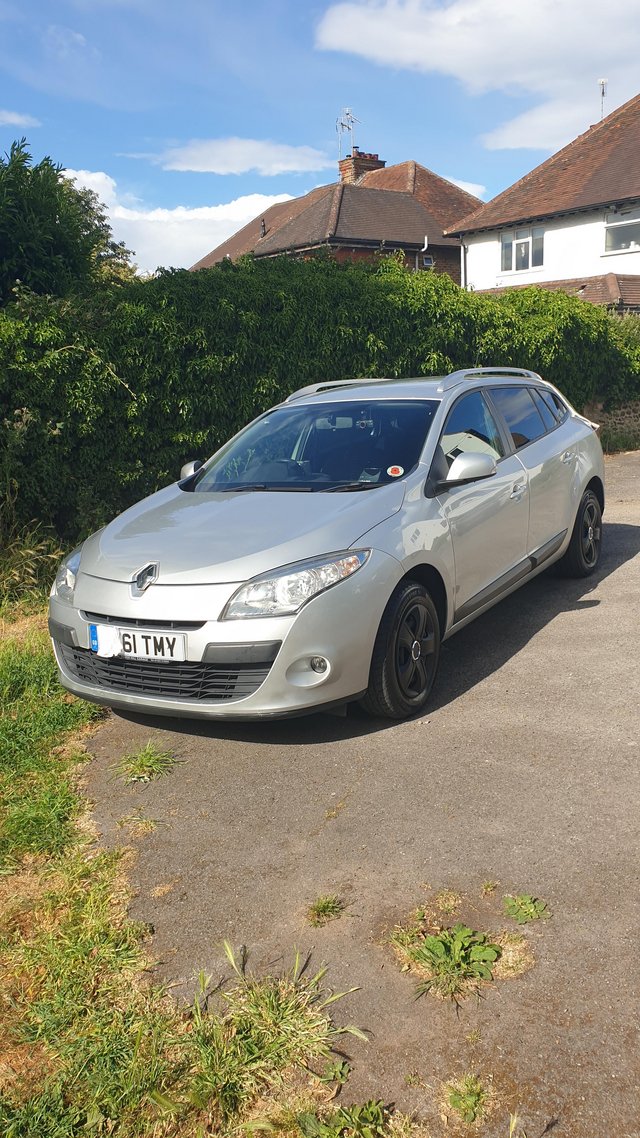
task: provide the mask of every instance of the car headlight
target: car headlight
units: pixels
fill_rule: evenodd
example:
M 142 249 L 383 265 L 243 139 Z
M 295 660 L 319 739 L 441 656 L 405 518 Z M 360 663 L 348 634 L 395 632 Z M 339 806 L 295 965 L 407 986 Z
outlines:
M 221 620 L 268 616 L 294 615 L 313 597 L 337 584 L 359 570 L 369 558 L 371 550 L 349 550 L 320 558 L 307 560 L 254 578 L 239 588 L 233 595 L 222 612 Z
M 51 594 L 61 599 L 72 602 L 81 556 L 82 546 L 77 548 L 66 557 L 58 570 Z

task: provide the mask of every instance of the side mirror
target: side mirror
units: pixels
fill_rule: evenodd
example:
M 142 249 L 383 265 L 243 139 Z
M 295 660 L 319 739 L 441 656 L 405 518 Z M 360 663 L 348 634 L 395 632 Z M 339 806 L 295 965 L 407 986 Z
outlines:
M 194 474 L 201 468 L 203 464 L 200 460 L 193 460 L 182 466 L 180 474 L 180 481 L 190 478 Z
M 457 485 L 461 485 L 490 477 L 496 474 L 497 470 L 496 461 L 491 455 L 481 452 L 467 452 L 459 455 L 455 458 L 450 468 L 446 479 L 439 482 L 437 486 L 437 491 L 443 491 Z

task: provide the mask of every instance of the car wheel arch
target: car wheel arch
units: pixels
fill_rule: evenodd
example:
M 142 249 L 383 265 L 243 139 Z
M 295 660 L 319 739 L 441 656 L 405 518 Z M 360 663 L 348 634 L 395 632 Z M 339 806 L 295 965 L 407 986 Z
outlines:
M 595 475 L 584 488 L 583 494 L 589 491 L 593 492 L 599 502 L 601 513 L 604 513 L 605 501 L 604 486 L 602 480 Z
M 441 637 L 444 638 L 447 629 L 448 609 L 447 591 L 443 577 L 433 565 L 423 563 L 412 567 L 402 580 L 407 581 L 414 581 L 426 588 L 431 597 L 437 611 Z

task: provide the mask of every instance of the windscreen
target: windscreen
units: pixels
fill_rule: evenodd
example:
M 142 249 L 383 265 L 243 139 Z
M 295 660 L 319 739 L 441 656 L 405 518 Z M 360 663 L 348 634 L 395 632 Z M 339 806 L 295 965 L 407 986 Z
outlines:
M 401 400 L 361 401 L 278 407 L 249 426 L 212 458 L 198 474 L 189 488 L 199 492 L 226 491 L 250 489 L 326 491 L 330 490 L 372 488 L 401 478 L 417 464 L 437 406 L 437 401 Z

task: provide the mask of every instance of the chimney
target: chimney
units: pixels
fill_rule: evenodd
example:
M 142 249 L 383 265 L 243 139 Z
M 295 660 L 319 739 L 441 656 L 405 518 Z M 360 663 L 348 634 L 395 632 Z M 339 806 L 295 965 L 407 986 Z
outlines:
M 356 184 L 362 176 L 369 171 L 384 168 L 386 164 L 385 160 L 380 160 L 378 154 L 360 152 L 359 148 L 353 145 L 352 154 L 339 161 L 340 181 L 347 184 Z

